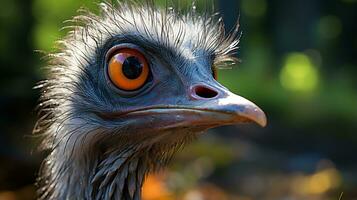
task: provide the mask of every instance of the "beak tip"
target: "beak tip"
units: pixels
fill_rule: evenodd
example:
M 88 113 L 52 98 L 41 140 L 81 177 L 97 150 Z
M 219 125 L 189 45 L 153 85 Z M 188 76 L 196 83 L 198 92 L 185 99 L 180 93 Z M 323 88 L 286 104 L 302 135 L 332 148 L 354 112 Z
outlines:
M 257 118 L 256 121 L 260 126 L 264 128 L 265 127 L 267 126 L 267 118 L 265 113 L 261 109 L 257 109 L 259 110 L 258 113 L 259 113 Z
M 267 119 L 266 114 L 258 107 L 253 108 L 255 109 L 251 109 L 251 112 L 247 112 L 250 114 L 247 114 L 247 118 L 251 120 L 253 122 L 254 122 L 260 126 L 264 128 L 265 127 L 267 126 Z
M 265 127 L 267 126 L 267 119 L 265 115 L 263 115 L 265 116 L 257 121 L 257 122 L 260 126 L 264 128 Z

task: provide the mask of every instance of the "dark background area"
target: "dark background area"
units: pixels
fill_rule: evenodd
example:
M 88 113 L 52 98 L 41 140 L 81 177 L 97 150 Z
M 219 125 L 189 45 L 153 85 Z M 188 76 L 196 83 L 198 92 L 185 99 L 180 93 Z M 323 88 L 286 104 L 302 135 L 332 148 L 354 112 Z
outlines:
M 218 0 L 214 2 L 217 10 L 221 12 L 227 25 L 227 30 L 231 29 L 239 15 L 243 35 L 238 56 L 243 61 L 232 69 L 219 71 L 219 81 L 235 92 L 253 101 L 267 113 L 269 121 L 268 128 L 262 129 L 254 125 L 246 125 L 219 128 L 211 131 L 178 155 L 169 169 L 157 175 L 150 176 L 144 191 L 144 199 L 237 199 L 241 200 L 260 199 L 286 199 L 337 200 L 343 192 L 342 199 L 350 200 L 357 199 L 357 25 L 357 0 L 301 0 L 297 1 L 275 0 Z M 38 81 L 44 78 L 41 67 L 47 64 L 40 58 L 44 55 L 35 50 L 51 51 L 55 41 L 67 33 L 59 28 L 64 26 L 63 21 L 74 16 L 81 6 L 85 6 L 96 12 L 96 3 L 89 0 L 0 0 L 0 200 L 20 200 L 33 199 L 35 187 L 33 185 L 43 155 L 36 151 L 36 138 L 31 135 L 36 118 L 35 108 L 40 91 L 32 89 Z M 201 12 L 212 5 L 212 1 L 196 1 Z M 185 1 L 180 1 L 181 6 L 190 5 Z M 160 6 L 166 1 L 157 1 Z

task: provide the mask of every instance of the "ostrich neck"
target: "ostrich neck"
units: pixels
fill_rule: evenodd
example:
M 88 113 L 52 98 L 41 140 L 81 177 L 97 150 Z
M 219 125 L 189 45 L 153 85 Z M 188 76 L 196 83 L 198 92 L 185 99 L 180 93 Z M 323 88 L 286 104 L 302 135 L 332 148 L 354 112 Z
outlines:
M 106 199 L 131 200 L 139 200 L 141 197 L 141 188 L 146 174 L 150 171 L 155 171 L 166 165 L 178 148 L 193 140 L 196 136 L 189 131 L 181 131 L 179 135 L 174 130 L 163 133 L 159 135 L 155 132 L 142 134 L 137 134 L 135 138 L 131 136 L 127 138 L 122 135 L 115 137 L 109 133 L 105 134 L 94 127 L 90 127 L 78 129 L 76 124 L 76 126 L 60 129 L 61 133 L 64 137 L 59 139 L 44 163 L 39 181 L 40 185 L 44 186 L 40 191 L 41 199 L 76 200 Z
M 148 168 L 147 155 L 142 153 L 139 157 L 137 150 L 130 148 L 125 149 L 119 149 L 103 153 L 101 152 L 90 151 L 85 154 L 79 155 L 71 155 L 67 160 L 63 160 L 63 153 L 61 157 L 61 152 L 52 152 L 48 159 L 54 161 L 46 163 L 47 167 L 44 177 L 47 177 L 52 184 L 47 184 L 47 194 L 43 198 L 56 199 L 110 199 L 139 200 L 141 197 L 141 187 Z
M 89 185 L 92 189 L 92 196 L 101 199 L 140 199 L 141 193 L 141 189 L 145 174 L 147 169 L 148 169 L 146 160 L 144 156 L 140 156 L 136 157 L 137 152 L 133 149 L 124 149 L 126 150 L 119 151 L 119 150 L 109 153 L 107 157 L 100 162 L 92 172 Z

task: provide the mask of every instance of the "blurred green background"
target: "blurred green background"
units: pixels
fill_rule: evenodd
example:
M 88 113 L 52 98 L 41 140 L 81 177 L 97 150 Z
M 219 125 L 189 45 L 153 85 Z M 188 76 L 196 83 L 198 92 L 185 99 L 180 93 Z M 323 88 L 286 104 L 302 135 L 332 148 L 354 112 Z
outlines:
M 197 1 L 199 11 L 211 8 L 213 4 L 222 15 L 227 25 L 227 31 L 231 29 L 239 15 L 243 34 L 238 55 L 242 62 L 231 70 L 219 70 L 219 81 L 236 93 L 254 101 L 268 114 L 269 124 L 264 130 L 253 125 L 220 128 L 211 131 L 178 155 L 169 169 L 157 175 L 150 176 L 144 191 L 145 200 L 164 199 L 174 199 L 197 200 L 205 199 L 268 200 L 296 200 L 300 199 L 317 200 L 338 200 L 342 194 L 342 199 L 350 200 L 357 199 L 357 6 L 357 0 L 301 0 L 297 1 L 275 0 L 211 0 L 209 1 Z M 84 6 L 97 13 L 97 0 L 0 0 L 0 200 L 19 200 L 34 199 L 34 182 L 43 155 L 36 152 L 35 139 L 31 134 L 36 118 L 35 108 L 40 91 L 32 89 L 36 82 L 44 78 L 41 69 L 46 63 L 42 60 L 43 54 L 35 51 L 51 51 L 55 41 L 65 35 L 66 31 L 61 29 L 64 25 L 64 21 L 76 15 L 76 10 Z M 184 8 L 191 4 L 186 1 L 174 1 Z M 158 4 L 163 6 L 165 1 L 160 0 Z

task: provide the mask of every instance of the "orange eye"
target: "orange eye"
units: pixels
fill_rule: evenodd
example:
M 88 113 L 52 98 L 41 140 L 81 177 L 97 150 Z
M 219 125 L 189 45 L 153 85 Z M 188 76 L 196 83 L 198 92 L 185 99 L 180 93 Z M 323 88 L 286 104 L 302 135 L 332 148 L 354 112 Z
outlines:
M 108 74 L 110 79 L 115 86 L 122 90 L 131 91 L 136 90 L 142 87 L 146 82 L 149 76 L 149 66 L 147 61 L 143 54 L 136 50 L 127 48 L 118 50 L 114 53 L 110 60 L 108 64 Z

